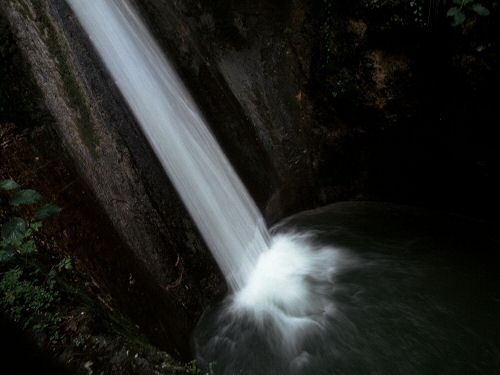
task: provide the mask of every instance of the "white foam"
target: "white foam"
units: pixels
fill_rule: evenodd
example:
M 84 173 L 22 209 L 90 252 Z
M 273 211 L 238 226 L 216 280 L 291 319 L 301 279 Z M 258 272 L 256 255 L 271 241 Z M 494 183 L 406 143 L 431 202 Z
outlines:
M 253 322 L 262 328 L 271 323 L 267 328 L 275 331 L 268 333 L 270 337 L 274 336 L 281 342 L 284 351 L 300 353 L 301 342 L 304 338 L 313 336 L 324 328 L 335 315 L 336 309 L 331 296 L 335 288 L 335 273 L 353 261 L 343 250 L 332 247 L 323 247 L 315 246 L 311 238 L 311 234 L 288 234 L 279 234 L 273 238 L 270 249 L 260 255 L 257 265 L 244 288 L 233 296 L 228 312 L 236 319 L 243 315 L 250 315 Z

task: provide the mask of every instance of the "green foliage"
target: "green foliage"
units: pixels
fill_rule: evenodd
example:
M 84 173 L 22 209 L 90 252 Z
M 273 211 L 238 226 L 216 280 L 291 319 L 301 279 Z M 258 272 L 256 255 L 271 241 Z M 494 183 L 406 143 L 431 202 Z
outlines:
M 16 193 L 12 198 L 10 202 L 10 204 L 14 206 L 25 205 L 30 205 L 38 203 L 42 200 L 42 198 L 41 194 L 34 190 L 30 189 L 24 189 L 26 190 L 21 190 Z
M 461 25 L 465 22 L 466 18 L 465 14 L 460 8 L 456 7 L 453 7 L 448 10 L 447 15 L 449 17 L 453 17 L 452 26 L 457 26 Z
M 42 221 L 47 219 L 60 213 L 62 209 L 61 208 L 49 203 L 35 210 L 34 215 L 34 219 L 38 221 Z
M 59 326 L 63 319 L 62 315 L 56 307 L 60 301 L 60 294 L 56 287 L 56 280 L 58 273 L 72 268 L 72 263 L 69 257 L 65 258 L 50 270 L 46 270 L 36 259 L 37 248 L 34 235 L 40 230 L 43 221 L 59 213 L 62 209 L 52 204 L 46 204 L 37 208 L 33 206 L 34 212 L 30 217 L 11 216 L 1 225 L 0 236 L 0 307 L 13 321 L 21 323 L 24 328 L 36 331 L 48 332 L 50 341 L 60 338 Z M 5 180 L 0 182 L 0 188 L 11 198 L 4 200 L 9 205 L 3 209 L 14 211 L 21 206 L 28 205 L 32 206 L 43 201 L 42 195 L 33 189 L 25 189 L 19 190 L 19 185 L 14 180 Z
M 389 23 L 409 26 L 411 24 L 424 28 L 428 27 L 433 23 L 432 16 L 439 13 L 437 11 L 441 6 L 438 2 L 419 0 L 400 1 L 396 0 L 364 0 L 364 5 L 375 14 L 381 13 L 386 14 L 391 14 Z M 497 1 L 485 0 L 449 0 L 441 2 L 448 10 L 446 14 L 451 20 L 452 26 L 459 27 L 465 26 L 471 21 L 475 21 L 479 18 L 489 16 L 493 10 L 497 8 Z
M 36 246 L 33 237 L 34 233 L 39 230 L 41 223 L 39 222 L 33 222 L 28 224 L 25 220 L 19 217 L 12 217 L 7 222 L 2 225 L 0 245 L 0 262 L 10 260 L 17 255 L 27 255 L 36 252 Z
M 55 331 L 62 320 L 61 314 L 52 311 L 53 304 L 59 302 L 59 292 L 54 288 L 55 282 L 55 273 L 48 274 L 44 284 L 39 284 L 39 280 L 34 280 L 33 275 L 24 275 L 22 270 L 17 266 L 5 272 L 0 282 L 0 306 L 5 313 L 15 322 L 22 322 L 24 328 L 28 328 L 37 331 L 45 331 L 48 327 Z
M 73 268 L 72 260 L 71 257 L 66 257 L 62 259 L 56 267 L 59 272 L 65 270 L 72 270 Z
M 122 364 L 126 367 L 153 361 L 151 366 L 172 374 L 214 375 L 212 363 L 207 370 L 201 370 L 195 362 L 187 364 L 175 362 L 170 356 L 150 346 L 137 327 L 117 311 L 108 306 L 104 307 L 100 298 L 96 299 L 85 288 L 87 276 L 74 270 L 73 259 L 68 256 L 54 261 L 54 253 L 46 254 L 41 246 L 37 249 L 41 236 L 37 234 L 45 220 L 60 212 L 61 208 L 45 202 L 40 194 L 36 193 L 38 203 L 33 205 L 12 205 L 13 197 L 23 189 L 12 180 L 5 180 L 0 183 L 0 197 L 6 198 L 0 202 L 0 311 L 19 324 L 29 334 L 33 334 L 40 346 L 51 351 L 57 358 L 61 358 L 77 372 L 83 368 L 86 363 L 94 363 L 92 370 L 96 373 L 109 373 L 111 369 Z
M 27 229 L 27 225 L 24 219 L 17 217 L 11 217 L 7 222 L 2 225 L 1 235 L 3 243 L 10 243 L 19 239 L 23 236 Z
M 486 16 L 490 15 L 490 11 L 487 8 L 480 4 L 473 4 L 472 7 L 472 9 L 477 15 L 482 16 Z
M 4 180 L 0 181 L 0 189 L 5 190 L 12 190 L 18 188 L 19 186 L 16 182 L 10 179 L 6 179 L 8 180 Z
M 452 26 L 458 27 L 459 26 L 464 26 L 467 20 L 471 19 L 476 16 L 485 17 L 490 15 L 490 10 L 486 7 L 480 2 L 475 0 L 453 0 L 454 6 L 449 9 L 447 13 L 447 16 L 452 18 Z
M 194 361 L 190 361 L 187 365 L 186 368 L 189 374 L 198 375 L 214 375 L 215 373 L 215 363 L 211 362 L 209 365 L 208 371 L 205 371 L 201 369 L 198 365 L 196 360 L 192 360 Z
M 6 262 L 11 260 L 18 255 L 26 256 L 37 251 L 33 235 L 42 227 L 42 221 L 47 219 L 59 213 L 62 209 L 52 204 L 46 204 L 41 207 L 35 208 L 32 220 L 27 220 L 18 216 L 11 216 L 1 225 L 0 236 L 0 262 Z M 43 196 L 38 192 L 32 189 L 26 189 L 18 190 L 19 186 L 14 180 L 4 180 L 0 182 L 0 186 L 4 191 L 10 195 L 10 199 L 4 201 L 9 202 L 10 208 L 16 208 L 20 206 L 28 205 L 32 206 L 43 201 Z

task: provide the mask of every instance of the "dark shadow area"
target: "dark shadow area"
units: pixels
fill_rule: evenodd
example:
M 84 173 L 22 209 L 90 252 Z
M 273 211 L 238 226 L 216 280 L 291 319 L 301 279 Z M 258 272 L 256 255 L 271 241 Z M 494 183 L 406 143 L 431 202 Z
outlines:
M 427 1 L 412 3 L 403 1 L 385 2 L 339 2 L 328 6 L 316 1 L 315 7 L 318 30 L 315 50 L 316 62 L 311 90 L 317 104 L 319 120 L 323 125 L 326 137 L 319 174 L 319 189 L 324 191 L 323 203 L 336 194 L 340 199 L 364 199 L 399 202 L 462 213 L 491 220 L 498 220 L 496 213 L 500 207 L 500 153 L 500 115 L 497 92 L 500 84 L 500 30 L 499 13 L 490 3 L 491 15 L 479 18 L 468 12 L 465 25 L 453 27 L 445 12 L 453 5 L 448 3 Z
M 20 329 L 9 321 L 2 315 L 0 315 L 0 330 L 1 334 L 0 345 L 0 371 L 5 374 L 50 374 L 59 375 L 70 374 L 69 371 L 58 364 L 51 358 L 49 354 L 41 350 L 30 337 L 29 337 Z

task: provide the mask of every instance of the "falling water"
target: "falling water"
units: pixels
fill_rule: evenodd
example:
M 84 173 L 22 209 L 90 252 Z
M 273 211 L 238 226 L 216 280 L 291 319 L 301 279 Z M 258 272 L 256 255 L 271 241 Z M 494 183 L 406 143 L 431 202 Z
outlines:
M 123 95 L 131 108 L 149 141 L 194 220 L 235 294 L 228 297 L 229 309 L 220 317 L 230 316 L 241 323 L 249 316 L 257 327 L 267 326 L 269 318 L 272 326 L 266 333 L 271 339 L 287 340 L 286 355 L 294 358 L 306 339 L 316 334 L 333 311 L 332 303 L 323 296 L 323 290 L 331 287 L 331 277 L 341 262 L 346 262 L 343 254 L 335 249 L 327 248 L 318 249 L 308 243 L 308 235 L 277 236 L 271 241 L 262 216 L 204 122 L 199 110 L 131 4 L 126 0 L 68 0 Z
M 261 214 L 206 125 L 195 103 L 135 10 L 127 0 L 67 0 L 83 26 L 137 119 L 156 154 L 170 178 L 233 290 L 239 290 L 248 278 L 256 263 L 260 253 L 267 249 L 269 236 Z

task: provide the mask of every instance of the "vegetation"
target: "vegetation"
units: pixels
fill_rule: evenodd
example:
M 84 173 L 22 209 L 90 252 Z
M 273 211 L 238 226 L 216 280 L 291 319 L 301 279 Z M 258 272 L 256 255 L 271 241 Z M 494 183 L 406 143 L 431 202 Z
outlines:
M 476 16 L 483 17 L 489 16 L 491 14 L 489 9 L 480 1 L 474 0 L 453 0 L 454 5 L 448 10 L 447 15 L 448 17 L 452 17 L 452 26 L 464 26 L 468 21 L 472 21 L 476 19 Z M 492 7 L 496 9 L 497 5 L 497 2 L 493 2 Z
M 35 235 L 40 229 L 44 221 L 59 213 L 62 209 L 50 203 L 44 203 L 42 195 L 33 189 L 21 189 L 14 180 L 2 180 L 0 184 L 0 188 L 3 192 L 2 197 L 2 204 L 12 215 L 1 225 L 0 252 L 0 307 L 13 321 L 21 324 L 24 329 L 48 334 L 51 342 L 58 340 L 63 334 L 59 329 L 64 315 L 55 305 L 61 301 L 61 295 L 56 286 L 57 282 L 57 275 L 72 268 L 72 260 L 67 256 L 48 270 L 37 259 L 38 251 L 35 240 Z M 19 217 L 18 213 L 24 213 L 26 217 Z
M 200 369 L 195 361 L 184 364 L 178 363 L 167 354 L 150 345 L 134 324 L 108 306 L 103 306 L 102 300 L 89 295 L 85 289 L 85 277 L 75 267 L 75 260 L 69 255 L 54 254 L 39 250 L 39 234 L 46 222 L 61 212 L 61 208 L 45 201 L 42 195 L 35 190 L 23 188 L 11 179 L 0 181 L 0 309 L 9 318 L 36 339 L 39 346 L 79 373 L 86 373 L 91 370 L 100 373 L 140 373 L 213 375 L 213 363 L 207 372 Z
M 489 0 L 448 0 L 444 1 L 428 0 L 373 0 L 345 1 L 317 0 L 316 5 L 316 21 L 318 26 L 319 44 L 317 60 L 318 64 L 315 74 L 322 77 L 317 81 L 322 88 L 321 92 L 327 94 L 321 101 L 329 101 L 321 107 L 328 108 L 346 108 L 348 113 L 357 113 L 360 100 L 373 83 L 372 78 L 376 75 L 373 58 L 368 53 L 377 48 L 389 50 L 393 53 L 402 53 L 412 56 L 430 47 L 430 37 L 437 41 L 441 38 L 449 39 L 441 41 L 452 46 L 464 45 L 469 42 L 481 50 L 494 36 L 497 31 L 485 22 L 489 17 L 497 16 L 498 2 Z M 469 38 L 454 33 L 451 26 L 464 29 L 464 33 L 474 31 Z

